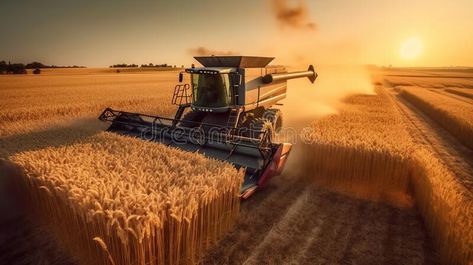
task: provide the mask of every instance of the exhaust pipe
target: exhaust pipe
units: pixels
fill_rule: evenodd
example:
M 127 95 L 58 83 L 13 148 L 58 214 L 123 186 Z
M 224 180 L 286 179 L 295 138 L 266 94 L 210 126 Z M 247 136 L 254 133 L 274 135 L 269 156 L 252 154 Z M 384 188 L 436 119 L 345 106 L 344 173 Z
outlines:
M 303 71 L 287 73 L 273 74 L 268 74 L 262 77 L 262 82 L 265 84 L 269 84 L 276 81 L 286 80 L 304 77 L 308 77 L 311 83 L 314 83 L 318 75 L 317 74 L 314 69 L 313 65 L 310 65 L 307 71 Z

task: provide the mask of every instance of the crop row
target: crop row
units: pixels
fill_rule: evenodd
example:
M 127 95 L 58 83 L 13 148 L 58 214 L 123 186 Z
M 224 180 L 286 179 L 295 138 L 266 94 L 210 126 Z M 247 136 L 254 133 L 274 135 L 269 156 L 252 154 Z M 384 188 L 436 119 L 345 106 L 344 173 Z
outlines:
M 426 89 L 415 87 L 402 87 L 401 95 L 436 121 L 452 134 L 459 139 L 462 143 L 471 148 L 473 148 L 473 105 L 430 91 Z
M 473 260 L 473 199 L 473 195 L 463 184 L 455 173 L 442 162 L 442 160 L 432 148 L 414 141 L 410 133 L 411 129 L 397 109 L 393 98 L 383 89 L 377 87 L 375 96 L 359 95 L 350 97 L 346 100 L 347 106 L 338 114 L 326 117 L 312 124 L 312 130 L 306 135 L 312 142 L 304 147 L 307 159 L 304 169 L 308 172 L 312 172 L 314 181 L 335 189 L 354 194 L 355 196 L 386 201 L 399 206 L 407 206 L 413 196 L 427 227 L 439 250 L 442 260 L 446 264 L 470 264 Z
M 457 88 L 449 88 L 444 90 L 450 93 L 465 97 L 472 99 L 473 99 L 473 89 Z

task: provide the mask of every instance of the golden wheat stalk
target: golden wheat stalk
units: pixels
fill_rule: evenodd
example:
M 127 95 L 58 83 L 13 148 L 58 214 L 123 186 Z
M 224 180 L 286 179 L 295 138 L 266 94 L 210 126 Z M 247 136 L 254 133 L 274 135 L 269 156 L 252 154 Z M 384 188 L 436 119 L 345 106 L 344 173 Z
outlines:
M 38 210 L 36 214 L 49 223 L 53 224 L 53 230 L 65 243 L 67 247 L 87 264 L 194 264 L 208 247 L 212 245 L 235 224 L 239 211 L 239 191 L 244 173 L 223 162 L 208 159 L 199 154 L 185 152 L 142 140 L 105 133 L 102 133 L 74 145 L 21 153 L 11 159 L 24 168 L 23 185 L 28 191 L 32 207 Z
M 408 205 L 412 203 L 408 195 L 409 181 L 409 172 L 408 155 L 413 147 L 411 140 L 401 116 L 395 109 L 393 100 L 383 89 L 377 88 L 376 95 L 358 95 L 349 97 L 345 100 L 346 106 L 337 114 L 328 116 L 313 123 L 309 135 L 306 135 L 310 143 L 303 148 L 310 160 L 305 163 L 307 172 L 316 172 L 313 177 L 315 181 L 342 192 L 353 194 L 359 197 L 386 201 L 399 205 Z

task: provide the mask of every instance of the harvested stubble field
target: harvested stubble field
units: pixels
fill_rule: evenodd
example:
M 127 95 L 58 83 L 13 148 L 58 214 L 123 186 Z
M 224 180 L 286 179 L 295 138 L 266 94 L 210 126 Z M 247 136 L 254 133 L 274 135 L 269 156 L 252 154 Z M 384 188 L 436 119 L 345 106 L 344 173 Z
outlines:
M 240 216 L 233 230 L 228 230 L 229 224 L 221 232 L 230 231 L 223 239 L 204 253 L 201 264 L 436 264 L 440 261 L 446 264 L 469 264 L 473 261 L 472 197 L 473 151 L 460 139 L 450 134 L 436 119 L 423 114 L 423 110 L 400 96 L 389 79 L 396 75 L 409 80 L 412 76 L 433 76 L 441 74 L 443 78 L 468 79 L 470 71 L 416 71 L 409 69 L 390 72 L 376 71 L 377 95 L 359 95 L 347 98 L 339 114 L 328 116 L 314 122 L 309 133 L 302 135 L 311 140 L 310 144 L 296 145 L 285 173 L 271 182 L 267 188 L 241 204 Z M 73 218 L 73 227 L 84 227 L 79 232 L 59 226 L 54 234 L 60 245 L 74 253 L 95 253 L 104 264 L 110 264 L 107 253 L 100 245 L 102 239 L 112 257 L 139 259 L 151 252 L 146 250 L 135 256 L 129 254 L 150 242 L 138 242 L 130 230 L 128 240 L 137 244 L 121 245 L 123 237 L 121 214 L 117 214 L 113 227 L 122 227 L 109 231 L 117 237 L 107 236 L 106 225 L 88 226 L 86 222 L 96 220 L 87 216 L 99 210 L 97 205 L 87 203 L 92 197 L 105 204 L 101 206 L 128 210 L 131 194 L 116 196 L 104 189 L 94 192 L 82 187 L 85 196 L 77 189 L 72 188 L 82 176 L 98 184 L 106 177 L 122 182 L 129 181 L 129 175 L 150 174 L 141 160 L 123 161 L 128 155 L 117 151 L 116 145 L 140 157 L 147 154 L 136 153 L 138 149 L 164 150 L 179 156 L 200 159 L 205 164 L 213 164 L 217 162 L 163 147 L 157 144 L 143 143 L 99 132 L 104 127 L 89 121 L 57 124 L 58 116 L 53 116 L 48 123 L 21 132 L 9 131 L 23 123 L 42 123 L 41 119 L 13 121 L 0 140 L 2 155 L 23 165 L 23 170 L 30 173 L 18 178 L 27 183 L 28 194 L 44 198 L 35 202 L 37 210 L 53 213 L 46 205 L 51 202 L 74 217 L 72 209 L 79 213 L 77 221 Z M 141 73 L 143 80 L 158 80 L 155 86 L 160 91 L 169 90 L 155 106 L 171 113 L 168 106 L 172 85 L 163 86 L 165 82 L 174 81 L 165 73 L 153 74 Z M 116 74 L 95 74 L 76 82 L 79 92 L 82 83 L 102 75 L 105 87 L 111 86 L 121 78 L 122 86 L 115 92 L 126 94 L 139 78 L 130 74 L 130 84 Z M 174 163 L 181 165 L 186 162 L 162 159 L 152 168 L 168 168 L 160 173 L 172 175 L 195 175 L 200 166 L 178 170 Z M 165 241 L 164 246 L 181 246 L 180 254 L 163 252 L 170 257 L 189 254 L 192 250 L 177 242 Z M 235 177 L 239 173 L 224 165 L 204 174 L 222 179 L 219 173 L 224 168 Z M 0 261 L 7 256 L 11 264 L 24 264 L 21 259 L 0 254 Z M 96 116 L 91 109 L 80 109 L 80 117 Z M 44 220 L 56 223 L 57 214 L 49 214 Z M 205 223 L 212 225 L 219 219 L 208 215 Z M 211 242 L 202 245 L 194 244 L 197 253 Z M 236 213 L 232 211 L 223 217 L 232 220 Z M 69 240 L 77 240 L 77 247 L 69 247 Z M 432 78 L 421 87 L 432 88 Z M 11 89 L 29 86 L 18 82 Z M 48 253 L 49 260 L 61 253 Z M 140 185 L 129 185 L 131 189 L 139 189 Z M 128 254 L 123 254 L 120 248 L 128 249 Z M 18 102 L 28 98 L 26 92 Z M 31 180 L 42 180 L 38 183 L 29 184 Z M 73 174 L 79 170 L 87 174 Z M 46 264 L 74 264 L 50 262 Z M 456 87 L 469 87 L 467 83 Z M 50 197 L 46 189 L 56 196 Z M 65 80 L 62 89 L 69 85 Z M 82 154 L 78 160 L 76 154 Z

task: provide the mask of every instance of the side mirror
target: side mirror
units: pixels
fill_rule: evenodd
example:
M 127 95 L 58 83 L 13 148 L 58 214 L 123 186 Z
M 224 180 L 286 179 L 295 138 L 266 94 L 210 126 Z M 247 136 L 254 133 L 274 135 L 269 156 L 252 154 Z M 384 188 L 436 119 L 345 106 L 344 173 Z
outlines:
M 183 82 L 183 73 L 181 73 L 183 72 L 179 73 L 179 83 Z

